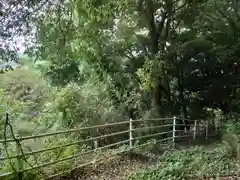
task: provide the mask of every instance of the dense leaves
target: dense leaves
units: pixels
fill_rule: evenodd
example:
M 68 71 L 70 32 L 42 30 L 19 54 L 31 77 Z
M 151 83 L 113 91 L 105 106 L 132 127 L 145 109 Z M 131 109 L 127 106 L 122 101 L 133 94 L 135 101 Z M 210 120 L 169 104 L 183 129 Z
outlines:
M 160 1 L 131 1 L 127 0 L 121 1 L 57 1 L 53 3 L 44 3 L 44 1 L 33 2 L 27 0 L 18 5 L 11 1 L 2 3 L 3 7 L 1 21 L 6 24 L 4 32 L 9 34 L 9 38 L 13 38 L 15 33 L 29 32 L 32 36 L 27 40 L 32 42 L 27 51 L 39 61 L 44 62 L 37 67 L 55 86 L 64 86 L 71 82 L 81 85 L 94 75 L 90 72 L 95 71 L 94 76 L 101 79 L 107 77 L 112 80 L 108 87 L 111 97 L 115 102 L 115 106 L 119 106 L 120 101 L 126 101 L 125 96 L 128 98 L 133 91 L 141 96 L 139 100 L 145 103 L 144 109 L 148 110 L 152 108 L 156 109 L 158 116 L 166 116 L 172 113 L 182 115 L 186 117 L 197 115 L 192 113 L 206 107 L 219 108 L 225 113 L 232 111 L 239 100 L 239 43 L 239 5 L 234 1 L 221 1 L 209 0 L 204 1 L 184 0 L 174 1 L 170 0 Z M 10 13 L 4 12 L 11 7 Z M 134 111 L 139 110 L 140 105 Z M 19 29 L 12 30 L 18 26 Z
M 182 116 L 186 118 L 209 119 L 219 121 L 225 116 L 228 121 L 228 132 L 239 134 L 238 123 L 240 99 L 240 6 L 239 1 L 233 0 L 140 0 L 60 0 L 55 1 L 35 0 L 0 0 L 0 66 L 7 62 L 21 62 L 21 68 L 0 75 L 0 84 L 1 116 L 3 120 L 6 111 L 11 112 L 12 122 L 17 134 L 22 135 L 29 135 L 37 133 L 51 132 L 59 130 L 121 121 L 131 118 L 138 118 Z M 193 159 L 203 158 L 207 163 L 211 155 L 197 152 L 200 157 L 193 157 L 192 153 L 184 152 L 182 156 L 175 154 L 166 156 L 166 162 L 158 167 L 165 169 L 160 173 L 158 168 L 137 174 L 136 178 L 146 178 L 153 176 L 159 179 L 180 177 L 185 178 L 190 171 L 201 173 L 196 169 L 201 167 Z M 59 137 L 59 142 L 54 139 L 48 139 L 43 142 L 32 142 L 31 147 L 57 145 L 78 139 L 111 133 L 128 128 L 123 125 L 116 128 L 100 128 L 95 131 L 75 135 L 68 137 Z M 232 163 L 217 167 L 209 162 L 208 166 L 204 164 L 205 172 L 212 174 L 211 168 L 215 171 L 225 171 L 227 166 L 232 166 Z M 74 147 L 62 151 L 64 157 L 70 154 L 94 145 L 90 142 L 79 147 Z M 127 135 L 123 135 L 97 142 L 101 145 L 126 139 Z M 19 37 L 24 38 L 25 56 L 18 57 Z M 39 156 L 41 163 L 49 160 L 48 156 Z M 138 123 L 135 127 L 141 127 L 150 125 Z M 189 168 L 189 161 L 193 161 L 194 165 Z M 149 122 L 153 126 L 158 124 Z M 58 156 L 57 152 L 51 156 Z M 180 163 L 177 158 L 183 159 Z M 181 172 L 184 167 L 187 171 Z
M 122 102 L 128 102 L 129 97 L 133 97 L 131 102 L 139 105 L 126 108 L 130 116 L 140 116 L 140 111 L 146 111 L 154 109 L 158 116 L 168 116 L 172 114 L 178 114 L 187 117 L 197 117 L 204 107 L 220 109 L 226 114 L 236 110 L 236 106 L 239 102 L 239 43 L 239 4 L 235 1 L 225 1 L 207 0 L 203 1 L 185 0 L 174 1 L 170 0 L 158 1 L 147 1 L 143 0 L 135 1 L 83 1 L 79 0 L 71 1 L 57 1 L 53 3 L 41 1 L 33 1 L 27 0 L 18 5 L 16 1 L 2 2 L 1 20 L 5 26 L 4 31 L 8 36 L 1 35 L 2 39 L 12 39 L 17 33 L 29 38 L 27 52 L 38 61 L 37 69 L 56 86 L 65 86 L 69 83 L 75 83 L 81 86 L 93 78 L 106 82 L 108 93 L 115 107 L 121 106 Z M 11 13 L 6 13 L 7 9 Z

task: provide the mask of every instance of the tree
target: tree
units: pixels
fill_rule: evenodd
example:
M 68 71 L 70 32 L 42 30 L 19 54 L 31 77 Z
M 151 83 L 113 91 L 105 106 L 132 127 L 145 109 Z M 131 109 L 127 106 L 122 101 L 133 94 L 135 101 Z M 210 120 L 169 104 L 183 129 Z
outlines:
M 79 0 L 71 1 L 58 1 L 41 6 L 45 1 L 31 2 L 26 0 L 20 7 L 19 13 L 28 14 L 27 19 L 17 19 L 17 25 L 23 29 L 15 32 L 27 32 L 30 27 L 34 27 L 34 44 L 28 49 L 28 53 L 35 56 L 39 60 L 47 63 L 40 69 L 56 86 L 64 86 L 71 82 L 82 84 L 92 77 L 94 70 L 94 76 L 109 83 L 108 88 L 116 107 L 123 102 L 127 102 L 128 105 L 137 102 L 138 106 L 126 107 L 131 115 L 142 109 L 147 110 L 157 108 L 157 116 L 168 116 L 172 114 L 178 114 L 187 118 L 191 113 L 205 107 L 220 108 L 226 113 L 230 112 L 232 104 L 237 98 L 239 91 L 239 72 L 238 47 L 239 27 L 238 4 L 233 1 L 226 1 L 206 0 L 202 1 L 188 0 L 166 0 L 162 1 L 146 0 L 133 1 L 127 0 L 121 1 L 83 1 Z M 14 14 L 10 12 L 11 22 L 15 22 Z M 135 95 L 130 102 L 131 93 Z M 23 26 L 18 25 L 22 20 Z

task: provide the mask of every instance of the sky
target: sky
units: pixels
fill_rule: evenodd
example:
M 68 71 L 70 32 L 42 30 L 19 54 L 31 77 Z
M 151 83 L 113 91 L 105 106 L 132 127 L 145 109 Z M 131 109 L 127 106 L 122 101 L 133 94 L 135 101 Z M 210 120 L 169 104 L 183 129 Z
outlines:
M 16 46 L 18 50 L 18 53 L 24 53 L 26 49 L 25 42 L 25 38 L 23 37 L 16 37 L 16 41 L 15 39 L 16 43 Z

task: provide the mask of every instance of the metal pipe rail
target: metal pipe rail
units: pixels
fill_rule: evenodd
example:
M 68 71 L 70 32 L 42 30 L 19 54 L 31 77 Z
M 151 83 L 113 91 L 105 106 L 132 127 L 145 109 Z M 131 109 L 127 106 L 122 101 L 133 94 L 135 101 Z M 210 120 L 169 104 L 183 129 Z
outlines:
M 33 167 L 28 168 L 21 171 L 19 172 L 22 173 L 31 170 L 44 167 L 61 162 L 69 160 L 80 156 L 95 152 L 95 151 L 100 150 L 114 146 L 128 142 L 129 142 L 129 138 L 128 140 L 122 141 L 108 145 L 98 148 L 88 151 L 71 156 L 54 161 L 46 163 Z M 172 132 L 172 131 L 169 132 L 157 133 L 149 135 L 143 136 L 136 138 L 133 139 L 140 139 L 142 138 L 155 136 L 160 135 L 166 134 Z M 5 159 L 9 159 L 16 158 L 19 156 L 13 156 L 6 158 L 2 158 L 3 160 Z M 5 176 L 1 176 L 2 174 L 0 174 L 0 178 L 1 177 L 12 175 L 12 173 L 10 172 L 6 174 L 3 174 Z M 159 140 L 160 141 L 167 139 L 171 139 L 172 137 L 171 138 L 167 138 Z M 32 153 L 28 153 L 28 155 L 34 154 L 34 152 L 30 152 Z M 136 147 L 135 147 L 131 149 L 138 148 Z M 129 132 L 129 131 L 130 130 L 126 131 Z M 98 138 L 100 137 L 95 137 Z M 94 139 L 93 137 L 92 139 Z M 60 145 L 59 147 L 61 147 Z M 25 153 L 24 155 L 26 155 Z
M 174 118 L 152 118 L 150 119 L 140 119 L 132 120 L 132 122 L 138 122 L 151 121 L 162 121 L 171 120 Z
M 94 140 L 100 139 L 102 138 L 109 137 L 122 134 L 127 133 L 131 130 L 125 130 L 127 131 L 122 131 L 115 133 L 113 133 L 105 135 L 94 137 L 78 141 L 71 143 L 61 145 L 48 148 L 39 150 L 38 151 L 34 151 L 26 153 L 24 153 L 25 156 L 32 155 L 38 153 L 44 152 L 57 149 L 64 147 L 70 146 L 78 144 L 89 141 Z M 11 156 L 7 158 L 1 157 L 0 156 L 0 160 L 9 159 L 16 158 L 19 156 L 17 155 L 13 155 L 15 156 Z
M 122 121 L 120 122 L 105 124 L 98 125 L 86 127 L 73 129 L 61 131 L 56 132 L 52 133 L 48 133 L 36 135 L 21 137 L 17 139 L 20 141 L 32 139 L 45 137 L 57 135 L 70 133 L 83 131 L 92 129 L 105 127 L 117 125 L 127 124 L 130 122 L 128 121 Z M 140 119 L 134 120 L 131 122 L 136 122 L 153 121 L 161 121 L 170 120 L 173 118 L 156 118 L 154 119 Z M 8 139 L 4 140 L 0 140 L 0 143 L 13 142 L 15 142 L 15 139 Z
M 27 152 L 23 154 L 19 153 L 15 155 L 12 155 L 8 157 L 0 157 L 0 160 L 7 160 L 16 159 L 21 162 L 21 156 L 28 156 L 53 150 L 61 148 L 75 145 L 90 141 L 93 141 L 122 134 L 129 133 L 129 139 L 111 144 L 80 153 L 75 154 L 70 156 L 53 161 L 30 167 L 23 169 L 18 170 L 18 173 L 24 173 L 24 172 L 53 165 L 58 163 L 66 161 L 85 155 L 96 152 L 96 151 L 105 149 L 109 148 L 126 143 L 130 143 L 128 150 L 137 148 L 139 146 L 133 146 L 133 141 L 138 140 L 144 138 L 150 138 L 163 135 L 170 134 L 172 133 L 172 136 L 156 141 L 157 142 L 161 142 L 167 140 L 172 140 L 175 145 L 175 139 L 186 136 L 176 136 L 175 132 L 183 132 L 187 130 L 176 130 L 177 126 L 181 127 L 182 126 L 187 126 L 189 125 L 176 124 L 176 120 L 187 120 L 183 119 L 174 117 L 175 118 L 165 118 L 145 119 L 141 119 L 126 121 L 119 122 L 99 125 L 92 126 L 61 131 L 50 133 L 41 134 L 23 137 L 16 139 L 20 143 L 25 140 L 33 139 L 52 136 L 57 135 L 73 133 L 89 130 L 96 128 L 101 128 L 118 125 L 129 124 L 130 129 L 113 133 L 107 134 L 101 136 L 91 137 L 90 138 L 65 144 L 37 150 L 35 151 Z M 167 120 L 173 120 L 173 124 L 165 124 L 156 126 L 142 127 L 138 128 L 134 128 L 133 125 L 135 122 L 156 121 L 161 121 L 163 122 Z M 132 132 L 146 131 L 145 130 L 161 128 L 162 127 L 172 127 L 171 131 L 164 132 L 160 132 L 152 134 L 144 135 L 145 136 L 132 137 Z M 11 143 L 17 141 L 14 139 L 7 139 L 3 140 L 0 140 L 0 143 Z M 198 126 L 195 119 L 194 128 L 193 139 L 195 139 L 196 133 L 196 127 L 201 126 L 199 123 Z M 5 173 L 1 174 L 0 173 L 0 177 L 4 177 L 15 174 L 12 172 Z M 84 164 L 77 167 L 76 168 L 82 167 L 87 165 L 92 164 L 92 162 L 88 162 Z M 64 173 L 63 172 L 53 175 L 54 176 L 60 175 Z M 206 139 L 208 135 L 206 130 Z M 148 144 L 141 144 L 144 146 Z M 185 135 L 188 136 L 193 136 L 191 135 Z
M 102 160 L 104 160 L 103 158 L 99 158 L 99 159 L 92 161 L 89 162 L 75 167 L 69 170 L 62 172 L 56 174 L 48 177 L 48 179 L 50 179 L 56 177 L 57 177 L 66 173 L 68 173 L 74 170 L 87 166 L 93 164 Z M 152 144 L 148 142 L 148 143 L 143 144 L 135 146 L 131 148 L 127 148 L 126 150 L 120 151 L 108 156 L 103 157 L 105 158 L 109 158 L 125 152 L 127 152 L 134 149 L 143 147 Z M 165 141 L 170 140 L 172 137 L 168 138 L 166 138 L 159 140 L 156 141 L 156 143 L 162 142 Z
M 57 149 L 64 147 L 70 146 L 82 143 L 89 141 L 96 140 L 103 138 L 109 137 L 113 136 L 127 133 L 131 131 L 140 131 L 150 129 L 154 129 L 162 127 L 170 127 L 173 125 L 171 124 L 166 124 L 168 125 L 152 126 L 141 128 L 136 128 L 132 130 L 121 131 L 119 132 L 108 134 L 100 136 L 90 138 L 78 141 L 71 143 L 61 145 L 52 147 L 30 152 L 24 153 L 25 156 L 33 155 L 39 153 L 40 153 Z M 11 159 L 19 157 L 17 156 L 19 155 L 14 155 L 6 158 L 4 157 L 0 157 L 0 160 Z M 28 135 L 27 139 L 32 139 L 36 137 L 37 136 L 29 136 Z M 24 137 L 20 140 L 26 140 L 26 137 Z M 48 135 L 51 136 L 52 134 Z M 42 134 L 41 137 L 43 137 Z M 156 134 L 159 135 L 161 134 Z M 6 141 L 9 142 L 11 141 Z M 165 134 L 164 132 L 163 134 Z M 31 138 L 29 137 L 33 137 Z M 0 142 L 1 144 L 1 140 Z
M 55 135 L 65 134 L 69 133 L 82 131 L 96 128 L 106 127 L 116 125 L 127 124 L 130 122 L 128 121 L 124 121 L 120 122 L 108 124 L 99 125 L 87 127 L 80 128 L 67 130 L 55 132 L 53 133 L 48 133 L 36 135 L 21 137 L 17 139 L 20 141 L 32 139 L 38 138 L 47 137 Z M 15 142 L 15 139 L 8 139 L 4 140 L 0 140 L 0 143 L 13 142 Z
M 155 129 L 163 127 L 171 127 L 174 125 L 170 124 L 165 124 L 167 125 L 152 126 L 140 128 L 134 128 L 133 131 L 138 131 L 136 132 L 150 129 Z
M 89 141 L 96 140 L 103 138 L 109 137 L 113 136 L 127 133 L 131 131 L 140 131 L 148 129 L 154 129 L 162 127 L 170 127 L 173 125 L 171 124 L 166 124 L 168 125 L 154 126 L 147 127 L 141 128 L 136 128 L 132 130 L 121 131 L 119 132 L 108 134 L 100 136 L 90 138 L 78 141 L 71 143 L 61 145 L 52 147 L 30 152 L 24 153 L 25 156 L 33 155 L 39 153 L 40 153 L 57 149 L 64 147 L 70 146 L 82 143 Z M 18 156 L 19 155 L 14 155 L 6 158 L 4 157 L 0 157 L 0 160 L 3 160 L 17 158 Z M 161 134 L 157 134 L 155 135 L 159 135 Z M 146 137 L 148 136 L 143 136 Z M 163 134 L 165 134 L 164 132 Z M 22 139 L 24 139 L 23 137 Z

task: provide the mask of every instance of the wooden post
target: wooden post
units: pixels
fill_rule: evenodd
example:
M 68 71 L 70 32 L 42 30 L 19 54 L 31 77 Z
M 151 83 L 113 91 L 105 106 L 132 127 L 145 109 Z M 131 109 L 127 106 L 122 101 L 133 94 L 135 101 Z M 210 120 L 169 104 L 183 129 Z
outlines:
M 196 138 L 196 134 L 197 124 L 197 120 L 195 120 L 194 123 L 193 136 L 194 141 Z
M 132 120 L 130 117 L 129 126 L 129 131 L 130 129 L 129 134 L 129 145 L 131 149 L 133 147 L 133 143 L 132 140 L 133 142 L 132 129 L 133 131 L 132 124 Z
M 173 131 L 172 138 L 173 148 L 175 148 L 175 139 L 176 125 L 176 118 L 174 115 L 173 120 Z
M 16 148 L 17 158 L 16 156 L 17 162 L 17 169 L 16 167 L 17 173 L 17 178 L 18 180 L 22 180 L 23 179 L 23 175 L 21 171 L 23 170 L 23 166 L 22 155 L 23 157 L 21 150 L 21 145 L 19 140 L 17 137 L 16 142 Z

